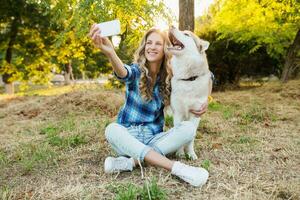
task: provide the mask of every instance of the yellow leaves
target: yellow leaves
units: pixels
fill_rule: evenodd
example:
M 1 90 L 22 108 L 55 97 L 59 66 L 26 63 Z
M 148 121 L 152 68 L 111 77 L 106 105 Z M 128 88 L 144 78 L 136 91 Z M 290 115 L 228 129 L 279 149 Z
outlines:
M 263 0 L 259 1 L 255 0 L 224 0 L 224 3 L 220 10 L 215 16 L 212 28 L 218 31 L 220 38 L 228 37 L 238 42 L 256 41 L 256 43 L 250 52 L 257 50 L 262 45 L 266 45 L 268 52 L 272 52 L 272 56 L 284 55 L 284 50 L 292 41 L 292 37 L 297 30 L 300 22 L 297 22 L 290 19 L 290 15 L 296 18 L 298 16 L 297 11 L 292 9 L 292 1 L 275 1 Z

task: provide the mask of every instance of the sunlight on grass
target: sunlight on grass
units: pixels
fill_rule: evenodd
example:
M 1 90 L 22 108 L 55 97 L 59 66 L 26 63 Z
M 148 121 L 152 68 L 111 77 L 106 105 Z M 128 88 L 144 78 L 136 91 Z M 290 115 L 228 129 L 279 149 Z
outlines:
M 72 92 L 78 91 L 95 89 L 96 88 L 100 86 L 96 84 L 74 84 L 76 85 L 58 86 L 45 86 L 44 88 L 36 87 L 34 86 L 25 91 L 21 91 L 16 93 L 12 95 L 2 94 L 0 94 L 0 100 L 11 99 L 16 98 L 14 97 L 31 96 L 50 96 L 59 95 Z

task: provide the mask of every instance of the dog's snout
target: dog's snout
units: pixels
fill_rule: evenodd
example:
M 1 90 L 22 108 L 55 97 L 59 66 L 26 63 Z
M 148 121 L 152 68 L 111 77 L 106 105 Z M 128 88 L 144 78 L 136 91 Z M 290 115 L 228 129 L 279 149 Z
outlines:
M 172 25 L 171 24 L 170 29 L 175 29 L 175 27 L 176 26 Z

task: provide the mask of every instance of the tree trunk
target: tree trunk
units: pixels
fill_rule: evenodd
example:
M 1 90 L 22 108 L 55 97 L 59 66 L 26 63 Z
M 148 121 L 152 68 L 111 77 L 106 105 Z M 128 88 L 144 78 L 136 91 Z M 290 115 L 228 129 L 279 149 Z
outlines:
M 12 59 L 12 54 L 13 46 L 15 42 L 17 35 L 18 30 L 19 18 L 16 17 L 13 21 L 12 21 L 10 34 L 8 46 L 6 50 L 6 54 L 5 57 L 6 64 L 10 64 Z M 5 85 L 5 93 L 9 94 L 13 94 L 14 92 L 14 88 L 13 83 L 10 79 L 12 74 L 4 73 L 2 77 L 3 81 Z
M 14 94 L 14 87 L 13 82 L 9 83 L 6 83 L 5 86 L 5 93 L 10 95 L 13 94 Z
M 282 83 L 283 82 L 287 82 L 289 78 L 293 75 L 293 73 L 298 71 L 300 71 L 296 69 L 300 67 L 300 59 L 296 57 L 299 56 L 300 44 L 300 29 L 299 29 L 292 44 L 291 45 L 288 50 L 287 56 L 286 57 L 284 66 L 281 78 Z M 294 75 L 296 75 L 295 73 Z
M 189 30 L 193 32 L 194 30 L 194 0 L 179 0 L 179 29 L 182 30 Z
M 70 60 L 68 64 L 65 64 L 65 75 L 64 73 L 65 81 L 65 85 L 69 85 L 71 84 L 71 80 L 74 81 L 74 77 L 72 71 L 72 61 Z

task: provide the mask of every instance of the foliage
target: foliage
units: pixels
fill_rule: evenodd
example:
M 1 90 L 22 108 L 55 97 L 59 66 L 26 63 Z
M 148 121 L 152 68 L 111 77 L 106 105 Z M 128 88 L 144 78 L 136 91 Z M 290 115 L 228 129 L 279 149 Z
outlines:
M 137 47 L 140 38 L 145 30 L 154 25 L 154 19 L 161 17 L 171 19 L 163 3 L 155 1 L 137 0 L 132 1 L 120 0 L 93 1 L 89 0 L 63 0 L 53 1 L 47 0 L 43 1 L 31 0 L 9 0 L 2 3 L 0 9 L 0 25 L 1 29 L 0 36 L 0 73 L 8 75 L 8 82 L 19 81 L 47 84 L 52 77 L 52 72 L 60 73 L 68 63 L 72 63 L 75 75 L 75 77 L 86 77 L 93 78 L 98 77 L 100 73 L 109 73 L 111 69 L 107 59 L 96 49 L 92 46 L 90 40 L 87 35 L 90 27 L 92 24 L 119 18 L 122 24 L 121 41 L 117 52 L 125 63 L 131 62 L 133 50 Z
M 270 6 L 264 7 L 262 1 L 244 1 L 218 0 L 210 7 L 207 14 L 196 19 L 196 34 L 210 42 L 209 48 L 207 51 L 207 55 L 210 67 L 216 77 L 217 89 L 222 89 L 223 85 L 228 84 L 236 84 L 242 76 L 247 77 L 268 76 L 272 74 L 280 76 L 285 58 L 286 50 L 293 41 L 295 32 L 299 26 L 298 13 L 299 5 L 295 1 L 269 2 Z M 286 14 L 279 15 L 280 10 Z M 278 31 L 278 35 L 273 33 Z M 278 5 L 281 3 L 283 8 Z M 264 24 L 261 20 L 265 20 Z
M 48 37 L 47 38 L 50 18 L 50 9 L 48 1 L 39 2 L 33 1 L 18 0 L 16 1 L 8 0 L 1 3 L 0 14 L 0 25 L 1 29 L 0 36 L 0 59 L 1 57 L 0 66 L 0 74 L 8 74 L 10 77 L 8 81 L 10 82 L 17 80 L 30 81 L 36 83 L 44 83 L 48 81 L 50 77 L 48 75 L 53 66 L 50 62 L 50 57 L 48 49 L 46 48 L 50 41 Z
M 88 72 L 88 77 L 93 77 L 100 72 L 105 73 L 111 71 L 111 67 L 108 65 L 108 61 L 103 55 L 99 55 L 99 51 L 92 47 L 87 36 L 89 29 L 92 24 L 111 20 L 118 18 L 121 22 L 121 39 L 117 52 L 121 59 L 126 63 L 131 62 L 133 52 L 136 48 L 141 37 L 144 31 L 154 25 L 154 18 L 162 16 L 168 18 L 170 21 L 170 17 L 165 10 L 164 4 L 153 1 L 137 0 L 133 1 L 121 0 L 107 0 L 102 2 L 85 0 L 77 1 L 71 0 L 65 1 L 61 0 L 56 5 L 54 9 L 54 17 L 53 24 L 61 29 L 56 40 L 56 45 L 59 49 L 58 52 L 66 52 L 57 60 L 65 60 L 64 63 L 68 62 L 69 58 L 74 58 L 74 52 L 67 51 L 72 47 L 69 46 L 76 46 L 75 43 L 80 46 L 84 45 L 85 51 L 79 52 L 78 47 L 73 49 L 84 62 L 78 65 L 80 73 Z M 67 10 L 67 12 L 61 12 L 61 10 Z
M 220 10 L 216 15 L 214 22 L 214 25 L 219 35 L 219 39 L 230 38 L 239 43 L 248 42 L 252 42 L 252 47 L 249 52 L 252 53 L 259 49 L 260 47 L 265 46 L 269 55 L 273 57 L 278 58 L 286 54 L 287 49 L 293 41 L 296 33 L 300 26 L 300 5 L 298 0 L 285 0 L 279 1 L 259 0 L 261 1 L 253 0 L 222 0 L 218 3 L 222 4 Z

